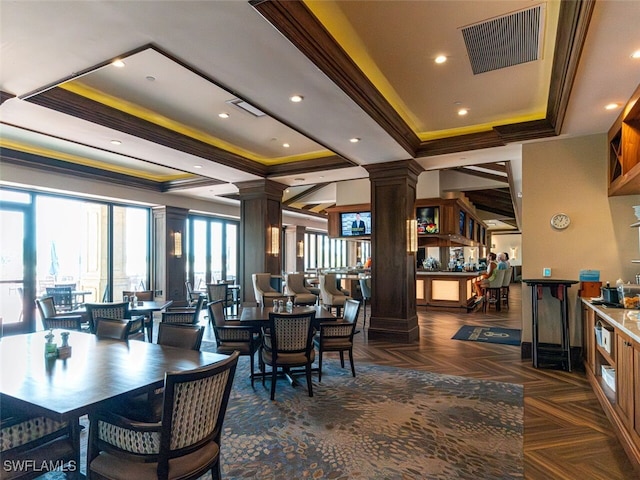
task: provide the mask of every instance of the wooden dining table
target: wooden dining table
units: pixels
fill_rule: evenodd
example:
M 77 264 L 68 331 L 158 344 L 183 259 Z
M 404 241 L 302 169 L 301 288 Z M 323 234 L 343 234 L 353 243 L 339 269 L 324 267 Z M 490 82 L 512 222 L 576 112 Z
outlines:
M 94 335 L 75 331 L 70 333 L 68 342 L 72 349 L 70 357 L 65 359 L 45 359 L 45 331 L 35 333 L 3 337 L 0 343 L 0 361 L 3 367 L 0 371 L 0 394 L 3 402 L 7 401 L 30 412 L 45 415 L 58 420 L 70 420 L 91 412 L 108 401 L 120 397 L 138 394 L 163 385 L 165 372 L 192 369 L 222 361 L 226 355 L 182 349 L 134 340 L 126 342 L 99 338 Z M 54 342 L 60 346 L 62 330 L 53 330 Z
M 260 327 L 268 325 L 269 319 L 269 313 L 273 311 L 273 307 L 243 307 L 240 316 L 240 322 L 252 326 Z M 316 313 L 314 326 L 318 328 L 320 323 L 328 321 L 333 321 L 338 320 L 336 316 L 328 310 L 320 306 L 295 306 L 292 313 L 296 314 L 314 311 Z

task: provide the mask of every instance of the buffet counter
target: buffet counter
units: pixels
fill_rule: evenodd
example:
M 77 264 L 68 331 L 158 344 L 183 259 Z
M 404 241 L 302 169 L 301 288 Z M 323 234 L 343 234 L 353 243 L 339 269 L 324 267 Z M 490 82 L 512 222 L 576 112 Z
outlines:
M 459 272 L 418 270 L 416 282 L 416 305 L 421 306 L 459 308 L 463 308 L 468 309 L 474 305 L 475 298 L 472 284 L 474 279 L 480 274 L 477 272 Z

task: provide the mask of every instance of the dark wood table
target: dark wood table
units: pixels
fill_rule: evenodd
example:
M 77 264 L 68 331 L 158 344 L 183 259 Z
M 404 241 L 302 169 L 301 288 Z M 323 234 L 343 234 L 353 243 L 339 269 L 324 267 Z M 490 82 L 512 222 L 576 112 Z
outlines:
M 580 283 L 575 280 L 568 280 L 545 278 L 540 279 L 523 279 L 522 281 L 532 288 L 532 362 L 534 367 L 538 368 L 541 362 L 545 360 L 554 363 L 560 362 L 565 370 L 571 372 L 572 368 L 571 363 L 570 337 L 568 303 L 567 301 L 568 289 L 574 284 Z M 543 288 L 549 288 L 551 295 L 559 301 L 560 310 L 561 336 L 560 345 L 547 345 L 543 346 L 539 344 L 539 331 L 538 304 L 539 300 L 543 299 Z
M 258 327 L 267 326 L 269 319 L 269 313 L 273 311 L 273 307 L 243 307 L 240 317 L 240 321 L 249 325 Z M 316 314 L 314 326 L 319 327 L 320 322 L 333 321 L 337 319 L 335 315 L 326 309 L 320 306 L 297 306 L 293 308 L 293 313 L 304 313 L 316 310 Z
M 73 351 L 69 359 L 44 359 L 45 332 L 4 337 L 0 342 L 0 392 L 3 402 L 7 401 L 32 413 L 45 415 L 58 420 L 74 420 L 94 410 L 110 400 L 118 397 L 146 392 L 150 388 L 161 387 L 164 381 L 165 372 L 191 369 L 215 363 L 228 357 L 224 355 L 175 348 L 139 341 L 124 342 L 108 339 L 98 339 L 95 335 L 72 331 L 68 339 Z M 56 344 L 61 344 L 60 330 L 54 330 Z

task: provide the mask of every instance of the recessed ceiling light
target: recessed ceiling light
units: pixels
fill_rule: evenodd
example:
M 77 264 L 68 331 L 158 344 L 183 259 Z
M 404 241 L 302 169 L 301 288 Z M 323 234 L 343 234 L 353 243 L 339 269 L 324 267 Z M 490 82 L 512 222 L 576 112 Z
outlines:
M 462 108 L 458 110 L 458 115 L 463 116 L 468 114 L 468 109 L 464 108 Z
M 302 102 L 304 97 L 300 95 L 294 95 L 290 97 L 290 101 L 296 103 Z
M 444 63 L 447 61 L 447 57 L 444 55 L 440 55 L 435 58 L 435 63 L 440 64 Z
M 145 77 L 146 79 L 147 80 L 151 82 L 155 81 L 157 79 L 154 76 L 150 75 L 149 75 Z
M 613 110 L 618 108 L 621 106 L 617 103 L 610 103 L 605 106 L 606 111 L 607 110 Z
M 352 143 L 358 143 L 361 139 L 357 137 L 354 137 L 349 140 Z
M 299 177 L 300 178 L 295 178 L 294 181 L 299 182 L 304 182 L 305 180 L 305 178 Z
M 290 146 L 290 144 L 288 143 L 283 143 L 282 147 L 283 146 L 285 148 L 289 148 Z
M 194 165 L 193 169 L 194 168 L 195 169 L 199 169 L 203 168 L 202 165 Z
M 218 114 L 219 118 L 225 119 L 229 118 L 229 114 L 225 112 L 223 112 Z
M 112 62 L 112 65 L 118 68 L 122 68 L 126 65 L 125 64 L 122 60 L 119 59 Z
M 631 54 L 631 58 L 636 59 L 640 59 L 640 50 L 636 50 Z
M 114 140 L 116 139 L 112 140 L 109 142 L 113 145 L 120 145 L 123 143 L 119 140 Z

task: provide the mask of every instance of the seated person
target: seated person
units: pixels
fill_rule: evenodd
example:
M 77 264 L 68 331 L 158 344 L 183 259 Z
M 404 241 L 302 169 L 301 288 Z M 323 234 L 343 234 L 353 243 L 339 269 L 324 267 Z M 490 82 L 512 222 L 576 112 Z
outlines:
M 506 252 L 502 252 L 497 255 L 498 269 L 501 270 L 507 270 L 510 265 L 508 261 L 509 257 L 507 253 Z
M 491 281 L 495 278 L 495 275 L 498 269 L 498 265 L 496 259 L 496 253 L 489 253 L 487 257 L 488 264 L 486 272 L 480 275 L 475 279 L 473 283 L 476 295 L 481 296 L 484 294 L 484 287 L 488 286 Z

